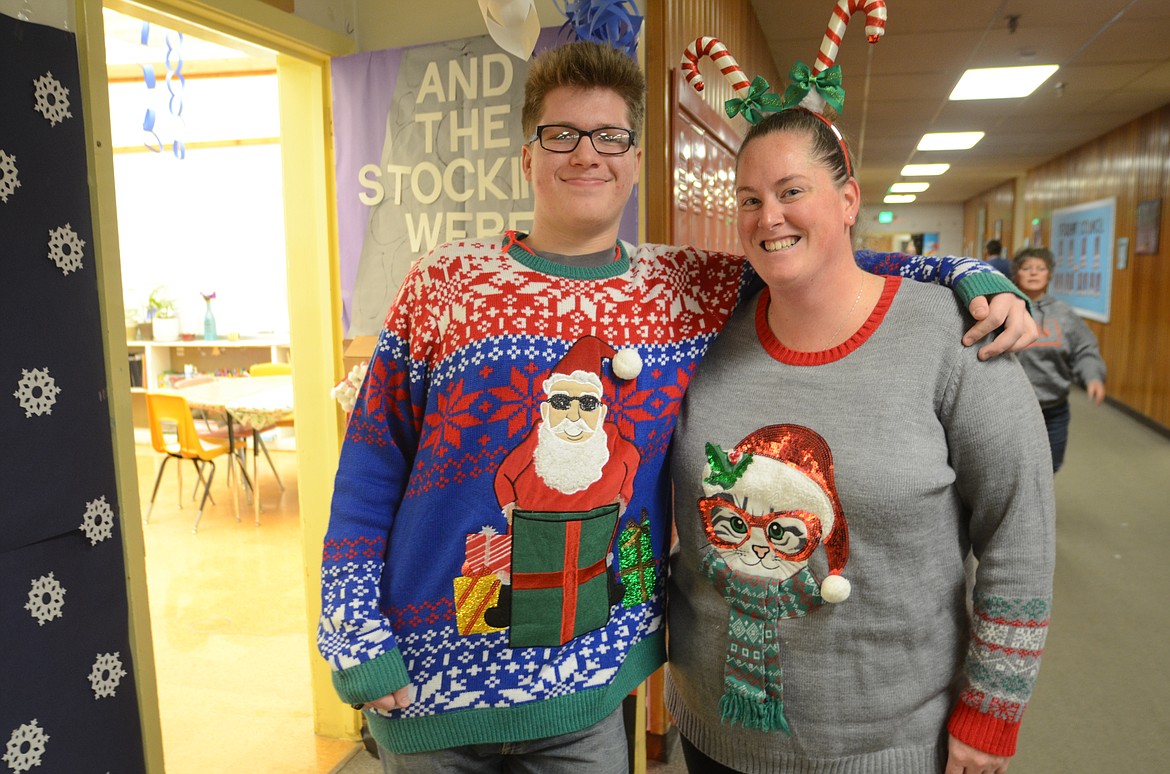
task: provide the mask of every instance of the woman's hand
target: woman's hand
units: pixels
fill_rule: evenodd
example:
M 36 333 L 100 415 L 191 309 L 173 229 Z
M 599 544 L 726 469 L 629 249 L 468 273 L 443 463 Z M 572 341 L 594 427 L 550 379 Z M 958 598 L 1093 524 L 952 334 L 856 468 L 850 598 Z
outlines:
M 982 296 L 974 298 L 969 307 L 969 312 L 977 322 L 963 337 L 962 341 L 965 346 L 970 346 L 1002 326 L 1003 330 L 992 341 L 981 348 L 978 355 L 982 361 L 1009 352 L 1016 352 L 1026 348 L 1038 338 L 1039 330 L 1028 310 L 1024 299 L 1012 293 L 998 293 L 990 297 Z
M 944 774 L 1006 774 L 1011 759 L 988 754 L 964 743 L 952 736 L 948 736 L 948 760 Z

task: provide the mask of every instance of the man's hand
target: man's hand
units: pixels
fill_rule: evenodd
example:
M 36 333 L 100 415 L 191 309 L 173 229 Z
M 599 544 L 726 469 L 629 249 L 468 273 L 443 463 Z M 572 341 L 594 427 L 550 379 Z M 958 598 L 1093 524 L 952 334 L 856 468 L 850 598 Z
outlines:
M 993 341 L 983 346 L 979 351 L 978 357 L 983 361 L 1008 352 L 1017 352 L 1032 344 L 1039 337 L 1039 329 L 1029 313 L 1025 300 L 1011 293 L 996 293 L 990 300 L 985 296 L 976 297 L 969 306 L 969 312 L 977 322 L 963 337 L 962 341 L 965 346 L 970 346 L 1002 326 L 1002 330 Z
M 983 752 L 960 741 L 952 736 L 948 736 L 948 760 L 944 774 L 1006 774 L 1011 759 L 996 756 Z
M 373 701 L 364 704 L 360 709 L 376 709 L 387 710 L 399 709 L 407 707 L 410 703 L 409 693 L 410 685 L 408 684 L 392 693 Z

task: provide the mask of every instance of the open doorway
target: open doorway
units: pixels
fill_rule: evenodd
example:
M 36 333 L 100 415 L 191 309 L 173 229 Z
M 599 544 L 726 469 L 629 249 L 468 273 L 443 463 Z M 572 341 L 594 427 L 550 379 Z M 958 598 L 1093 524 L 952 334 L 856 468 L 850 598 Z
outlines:
M 290 342 L 276 52 L 214 33 L 204 40 L 192 25 L 177 25 L 182 31 L 107 9 L 104 18 L 118 226 L 140 497 L 146 514 L 162 455 L 151 449 L 144 393 L 199 374 L 218 379 L 243 378 L 254 363 L 294 361 Z M 263 434 L 271 461 L 248 467 L 252 487 L 240 486 L 242 470 L 229 483 L 222 461 L 196 536 L 190 527 L 200 504 L 190 498 L 200 482 L 191 464 L 178 476 L 173 461 L 162 477 L 144 541 L 164 753 L 168 772 L 245 770 L 328 771 L 351 750 L 352 744 L 315 738 L 309 657 L 305 637 L 305 582 L 294 428 L 273 427 Z M 253 493 L 263 507 L 257 528 L 248 499 Z M 162 320 L 177 320 L 177 331 L 157 330 Z

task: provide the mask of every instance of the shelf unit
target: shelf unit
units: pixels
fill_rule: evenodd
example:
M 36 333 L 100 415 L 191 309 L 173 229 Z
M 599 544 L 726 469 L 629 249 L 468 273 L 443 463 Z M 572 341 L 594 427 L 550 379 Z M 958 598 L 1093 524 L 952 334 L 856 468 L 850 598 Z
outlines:
M 244 371 L 251 365 L 258 362 L 289 362 L 292 357 L 288 338 L 267 337 L 261 338 L 180 341 L 128 340 L 128 348 L 131 356 L 139 352 L 142 356 L 142 387 L 132 387 L 132 392 L 141 393 L 147 388 L 158 387 L 163 376 L 169 372 L 182 373 L 185 365 L 192 365 L 199 373 L 213 373 L 217 371 Z

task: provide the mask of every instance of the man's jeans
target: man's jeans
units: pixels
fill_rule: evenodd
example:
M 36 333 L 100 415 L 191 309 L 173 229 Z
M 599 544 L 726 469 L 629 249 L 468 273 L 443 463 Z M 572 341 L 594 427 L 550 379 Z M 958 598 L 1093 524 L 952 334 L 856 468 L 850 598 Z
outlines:
M 479 744 L 426 752 L 400 755 L 378 746 L 383 770 L 386 774 L 480 774 L 486 772 L 507 772 L 511 774 L 628 774 L 627 743 L 621 706 L 615 712 L 595 725 L 577 732 L 560 736 L 519 742 Z

